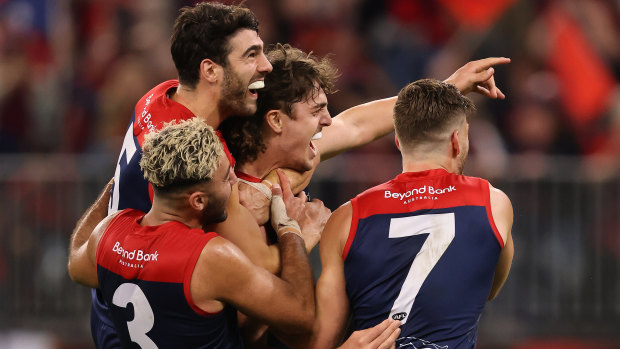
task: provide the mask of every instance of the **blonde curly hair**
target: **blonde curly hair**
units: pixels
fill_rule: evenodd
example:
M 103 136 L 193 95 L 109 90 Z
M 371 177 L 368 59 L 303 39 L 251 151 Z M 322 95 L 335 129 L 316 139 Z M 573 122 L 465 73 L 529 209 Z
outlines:
M 202 119 L 197 117 L 179 122 L 174 121 L 165 124 L 163 128 L 159 131 L 152 132 L 145 136 L 142 148 L 143 153 L 140 163 L 145 178 L 156 188 L 162 190 L 174 188 L 181 186 L 191 185 L 211 180 L 218 166 L 219 160 L 224 153 L 221 143 L 213 128 Z

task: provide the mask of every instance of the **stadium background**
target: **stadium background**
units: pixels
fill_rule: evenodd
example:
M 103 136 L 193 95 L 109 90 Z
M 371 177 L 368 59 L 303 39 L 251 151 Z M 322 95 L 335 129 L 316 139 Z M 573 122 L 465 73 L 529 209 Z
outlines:
M 406 83 L 422 77 L 444 78 L 467 61 L 488 56 L 512 57 L 511 65 L 496 68 L 496 81 L 508 97 L 504 102 L 475 97 L 480 116 L 470 121 L 471 154 L 465 173 L 488 178 L 512 198 L 515 212 L 514 238 L 516 253 L 511 274 L 499 297 L 487 306 L 481 320 L 478 348 L 620 348 L 620 99 L 617 92 L 620 73 L 620 0 L 474 0 L 470 1 L 450 0 L 294 0 L 270 1 L 248 0 L 245 4 L 257 13 L 264 43 L 287 42 L 321 56 L 329 52 L 342 73 L 337 94 L 330 97 L 331 115 L 360 103 L 393 95 Z M 0 0 L 0 295 L 0 348 L 89 348 L 89 291 L 70 282 L 66 268 L 68 238 L 77 218 L 112 175 L 124 132 L 136 100 L 156 83 L 176 76 L 169 52 L 169 33 L 178 8 L 193 1 L 145 0 Z M 400 161 L 391 136 L 321 165 L 309 190 L 333 209 L 360 191 L 391 178 L 400 171 Z

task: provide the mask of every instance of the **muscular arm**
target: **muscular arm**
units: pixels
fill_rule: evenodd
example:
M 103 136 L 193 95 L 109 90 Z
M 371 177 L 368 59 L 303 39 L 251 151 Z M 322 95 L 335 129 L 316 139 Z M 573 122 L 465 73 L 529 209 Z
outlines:
M 95 228 L 107 215 L 107 208 L 110 195 L 110 191 L 113 185 L 113 179 L 106 185 L 95 201 L 86 211 L 78 221 L 73 231 L 70 239 L 68 265 L 68 271 L 70 276 L 73 281 L 84 284 L 83 279 L 83 275 L 88 274 L 90 266 L 84 261 L 87 254 L 87 244 L 92 233 Z
M 311 331 L 314 317 L 314 290 L 311 269 L 304 248 L 303 240 L 293 232 L 280 237 L 279 246 L 282 263 L 281 279 L 256 266 L 233 244 L 220 237 L 215 238 L 205 246 L 192 277 L 191 286 L 192 295 L 198 306 L 208 311 L 203 306 L 213 299 L 231 304 L 248 316 L 258 319 L 278 330 L 291 334 L 303 333 Z
M 514 247 L 511 232 L 513 221 L 513 209 L 510 200 L 505 193 L 500 190 L 492 187 L 489 183 L 491 200 L 491 210 L 495 224 L 502 238 L 505 243 L 500 255 L 498 263 L 495 270 L 495 274 L 491 291 L 488 298 L 489 301 L 495 298 L 504 284 L 509 274 L 514 253 Z
M 100 222 L 96 226 L 88 235 L 88 239 L 82 246 L 82 247 L 76 250 L 71 263 L 73 266 L 73 273 L 70 275 L 74 282 L 93 288 L 98 288 L 99 286 L 96 265 L 96 253 L 98 244 L 107 227 L 112 220 L 120 211 L 106 217 Z
M 314 142 L 321 153 L 321 161 L 326 160 L 343 152 L 366 144 L 386 135 L 394 130 L 393 117 L 393 108 L 396 101 L 396 96 L 385 99 L 379 100 L 356 106 L 344 111 L 334 118 L 331 125 L 322 129 L 323 137 Z M 452 74 L 445 82 L 455 85 L 463 93 L 476 92 L 491 98 L 505 98 L 504 94 L 495 86 L 493 65 L 510 63 L 510 59 L 501 57 L 497 58 L 492 57 L 469 62 Z
M 334 348 L 342 342 L 345 329 L 349 314 L 349 302 L 346 294 L 342 251 L 351 221 L 351 204 L 347 203 L 333 212 L 325 227 L 321 239 L 320 250 L 322 270 L 316 289 L 316 315 L 312 337 L 283 338 L 286 342 L 294 347 L 323 348 Z
M 228 218 L 224 221 L 208 228 L 206 230 L 215 231 L 233 243 L 256 265 L 265 269 L 274 274 L 280 273 L 280 253 L 276 245 L 267 245 L 265 234 L 261 230 L 258 224 L 248 209 L 247 209 L 239 202 L 238 184 L 235 184 L 227 204 Z
M 350 228 L 352 213 L 351 203 L 349 201 L 333 212 L 325 227 L 321 240 L 320 249 L 322 268 L 322 272 L 317 284 L 316 294 L 317 300 L 317 313 L 313 332 L 312 347 L 321 348 L 335 347 L 342 342 L 345 329 L 349 314 L 349 301 L 346 295 L 344 269 L 342 254 L 343 248 Z

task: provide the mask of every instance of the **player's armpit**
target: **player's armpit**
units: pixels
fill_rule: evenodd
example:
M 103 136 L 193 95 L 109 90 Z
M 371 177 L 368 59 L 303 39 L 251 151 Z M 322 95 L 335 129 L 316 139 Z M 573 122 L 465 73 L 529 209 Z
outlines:
M 255 318 L 284 333 L 295 334 L 311 331 L 314 315 L 314 294 L 311 270 L 303 246 L 303 241 L 295 234 L 287 234 L 281 237 L 280 245 L 282 250 L 283 271 L 281 279 L 263 269 L 255 266 L 235 245 L 220 237 L 213 238 L 205 247 L 198 261 L 192 277 L 191 286 L 192 297 L 200 308 L 214 299 L 231 304 L 248 316 Z
M 231 195 L 227 203 L 227 210 L 228 216 L 225 221 L 211 226 L 206 227 L 206 230 L 216 232 L 232 242 L 256 265 L 261 267 L 274 274 L 278 274 L 280 270 L 280 256 L 277 246 L 273 245 L 268 245 L 265 235 L 250 212 L 243 206 L 239 203 L 238 186 L 236 183 L 233 187 Z
M 322 138 L 314 141 L 323 161 L 349 150 L 362 146 L 390 133 L 394 130 L 393 109 L 396 101 L 396 97 L 392 97 L 366 103 L 347 109 L 332 119 L 332 125 L 323 128 L 322 133 Z
M 504 246 L 500 254 L 499 260 L 495 270 L 495 274 L 491 291 L 487 300 L 491 300 L 496 297 L 507 278 L 510 270 L 512 261 L 514 254 L 514 246 L 511 231 L 513 223 L 513 209 L 510 200 L 507 195 L 500 190 L 493 187 L 489 184 L 490 193 L 491 209 L 495 224 L 504 242 Z
M 96 200 L 85 212 L 76 224 L 71 236 L 70 240 L 68 262 L 68 272 L 72 280 L 78 283 L 86 284 L 82 281 L 84 272 L 83 267 L 87 249 L 87 244 L 94 229 L 107 215 L 108 208 L 107 208 L 110 196 L 110 191 L 113 185 L 113 179 L 106 184 Z

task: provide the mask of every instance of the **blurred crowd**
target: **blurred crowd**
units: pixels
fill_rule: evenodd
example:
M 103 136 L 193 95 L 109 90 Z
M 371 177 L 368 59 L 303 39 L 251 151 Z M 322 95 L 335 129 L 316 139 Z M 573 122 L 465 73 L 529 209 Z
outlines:
M 533 176 L 546 172 L 544 155 L 583 156 L 595 165 L 597 175 L 615 174 L 620 156 L 620 100 L 617 87 L 620 74 L 620 2 L 604 0 L 478 0 L 474 1 L 444 0 L 433 1 L 413 0 L 249 0 L 244 3 L 259 17 L 261 35 L 265 43 L 287 42 L 321 56 L 330 54 L 342 74 L 338 87 L 340 91 L 329 100 L 332 115 L 357 104 L 393 95 L 406 83 L 422 77 L 446 78 L 465 62 L 489 56 L 506 56 L 512 59 L 511 65 L 496 68 L 496 80 L 508 97 L 504 102 L 476 98 L 480 116 L 472 122 L 472 168 L 479 176 L 496 177 L 516 169 L 507 161 L 510 154 L 523 155 L 524 163 L 515 170 Z M 178 8 L 194 3 L 189 0 L 0 0 L 0 153 L 117 153 L 135 101 L 154 84 L 176 76 L 169 52 L 169 33 Z M 361 150 L 367 153 L 395 153 L 392 139 Z
M 517 256 L 505 298 L 519 300 L 526 291 L 535 315 L 551 313 L 554 320 L 569 313 L 581 319 L 580 308 L 590 309 L 584 299 L 594 299 L 596 318 L 613 319 L 610 326 L 617 326 L 620 309 L 619 280 L 611 288 L 602 284 L 611 275 L 620 280 L 620 228 L 616 214 L 620 211 L 620 188 L 615 181 L 599 181 L 619 177 L 620 163 L 620 0 L 330 0 L 246 0 L 244 5 L 252 9 L 260 20 L 260 34 L 266 44 L 288 43 L 319 56 L 329 55 L 340 70 L 339 92 L 329 97 L 329 109 L 332 115 L 358 104 L 394 95 L 407 83 L 423 77 L 445 78 L 468 61 L 491 56 L 511 57 L 512 63 L 496 68 L 496 82 L 508 98 L 502 101 L 472 95 L 479 109 L 478 116 L 470 121 L 471 153 L 466 173 L 493 179 L 514 199 L 516 214 L 515 236 L 521 236 L 519 251 L 531 251 L 531 255 Z M 179 8 L 195 3 L 191 0 L 0 0 L 0 179 L 0 191 L 7 194 L 0 204 L 0 314 L 0 329 L 14 314 L 51 313 L 55 320 L 74 313 L 87 315 L 88 295 L 69 281 L 64 268 L 67 237 L 78 215 L 90 204 L 101 184 L 110 178 L 135 102 L 156 83 L 177 77 L 169 51 L 169 35 Z M 318 196 L 334 208 L 373 182 L 383 182 L 399 171 L 400 162 L 376 166 L 398 156 L 393 137 L 388 136 L 320 169 L 326 178 L 364 176 L 365 183 L 322 182 Z M 547 185 L 546 178 L 559 171 L 564 176 L 576 174 L 598 181 L 563 186 Z M 500 302 L 497 314 L 520 314 L 521 303 Z M 533 180 L 532 185 L 502 186 L 502 180 L 515 176 Z M 579 159 L 577 166 L 573 160 L 562 166 L 564 158 Z M 80 154 L 80 165 L 74 157 L 61 154 Z M 570 295 L 572 308 L 563 309 Z M 546 287 L 544 280 L 559 280 Z M 0 347 L 7 341 L 0 332 Z M 530 333 L 538 333 L 534 321 Z

